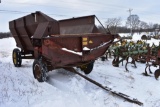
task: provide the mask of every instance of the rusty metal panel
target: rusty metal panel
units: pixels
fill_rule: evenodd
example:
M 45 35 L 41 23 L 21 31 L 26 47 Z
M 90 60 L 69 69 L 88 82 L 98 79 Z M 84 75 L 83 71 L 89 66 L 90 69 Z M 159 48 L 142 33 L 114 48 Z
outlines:
M 70 26 L 79 25 L 92 24 L 92 26 L 95 22 L 95 15 L 90 15 L 92 16 L 88 16 L 73 18 L 61 20 L 59 20 L 60 24 L 60 26 L 64 26 L 62 27 L 66 26 Z
M 113 39 L 112 35 L 106 35 L 98 33 L 92 33 L 88 34 L 76 34 L 60 35 L 53 35 L 51 39 L 54 42 L 60 45 L 61 46 L 66 48 L 72 50 L 76 51 L 77 49 L 77 52 L 82 51 L 82 48 L 87 46 L 89 48 L 93 48 L 99 46 L 101 44 Z
M 16 25 L 19 25 L 17 26 L 16 26 L 17 32 L 19 35 L 19 37 L 22 43 L 23 47 L 23 49 L 28 50 L 33 50 L 33 45 L 32 47 L 31 39 L 29 35 L 28 31 L 26 27 L 26 23 L 24 18 L 21 18 L 15 21 Z
M 111 43 L 112 43 L 114 39 L 112 35 L 96 34 L 92 33 L 94 34 L 81 34 L 74 36 L 76 35 L 64 35 L 66 36 L 57 35 L 49 38 L 45 38 L 43 41 L 43 45 L 42 50 L 43 55 L 49 59 L 51 59 L 53 66 L 63 66 L 72 65 L 76 66 L 78 63 L 85 62 L 89 61 L 94 60 L 99 57 L 103 55 L 108 48 Z M 90 50 L 89 51 L 88 53 L 85 53 L 83 49 L 85 47 L 86 47 Z M 88 44 L 86 44 L 82 43 L 84 42 Z
M 14 25 L 15 27 L 14 21 L 10 22 L 9 23 L 11 33 L 12 31 L 12 35 L 15 39 L 17 48 L 18 47 L 23 48 L 22 44 L 19 38 L 15 28 Z
M 37 30 L 36 28 L 34 35 L 33 34 L 33 38 L 40 39 L 42 38 L 44 34 L 46 34 L 47 27 L 49 23 L 50 22 L 46 22 L 38 24 Z
M 99 32 L 95 25 L 95 16 L 93 15 L 91 16 L 87 16 L 75 18 L 68 19 L 64 20 L 60 20 L 59 22 L 60 26 L 60 34 L 76 34 L 91 33 L 99 33 Z
M 76 64 L 77 62 L 81 62 L 81 57 L 79 55 L 70 53 L 71 52 L 64 51 L 60 48 L 54 48 L 48 47 L 44 45 L 42 45 L 42 52 L 44 56 L 51 60 L 52 66 L 56 67 L 60 67 L 65 66 L 69 64 Z
M 114 40 L 114 36 L 110 34 L 106 35 L 100 33 L 97 28 L 95 24 L 95 15 L 82 17 L 63 20 L 57 21 L 46 15 L 40 12 L 36 12 L 15 20 L 9 22 L 11 32 L 16 41 L 18 47 L 19 47 L 25 50 L 32 50 L 36 49 L 37 47 L 32 48 L 34 47 L 33 46 L 31 42 L 32 39 L 40 39 L 37 41 L 42 41 L 42 48 L 40 44 L 40 50 L 34 50 L 35 54 L 39 52 L 41 53 L 42 51 L 42 56 L 43 56 L 50 60 L 53 67 L 60 67 L 72 65 L 76 66 L 80 63 L 88 62 L 92 60 L 94 60 L 104 54 L 108 47 L 113 41 Z M 88 49 L 87 51 L 84 49 Z
M 62 27 L 60 27 L 60 33 L 63 34 L 77 34 L 88 33 L 92 33 L 93 31 L 94 25 L 78 25 L 74 26 Z
M 35 17 L 36 15 L 35 19 L 36 21 L 34 22 L 56 22 L 58 21 L 54 19 L 39 11 L 36 12 L 32 14 L 34 14 Z
M 50 22 L 48 27 L 48 31 L 50 35 L 55 34 L 60 34 L 60 31 L 59 22 L 55 21 L 51 21 L 53 22 Z
M 31 37 L 34 33 L 38 25 L 39 24 L 35 22 L 35 18 L 34 15 L 30 14 L 31 15 L 28 15 L 24 17 L 23 16 L 25 23 L 25 25 L 28 31 L 29 35 L 27 36 Z
M 15 39 L 18 47 L 19 47 L 25 50 L 33 50 L 33 46 L 31 42 L 31 38 L 33 35 L 33 38 L 40 39 L 44 36 L 48 36 L 50 34 L 59 34 L 59 22 L 46 15 L 41 12 L 35 12 L 23 17 L 17 19 L 9 22 L 9 27 L 13 36 Z

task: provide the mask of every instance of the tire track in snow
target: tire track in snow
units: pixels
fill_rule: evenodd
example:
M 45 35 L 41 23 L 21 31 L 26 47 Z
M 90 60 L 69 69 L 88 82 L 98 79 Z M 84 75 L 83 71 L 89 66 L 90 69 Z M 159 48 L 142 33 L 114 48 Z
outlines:
M 85 95 L 86 93 L 89 94 L 93 94 L 97 92 L 95 91 L 101 90 L 100 88 L 89 82 L 78 75 L 62 69 L 54 71 L 53 71 L 47 75 L 50 77 L 48 78 L 47 83 L 48 83 L 54 87 L 55 87 L 60 90 L 64 92 L 69 92 L 71 94 L 76 95 L 74 94 L 78 95 L 76 94 L 80 95 L 80 93 Z M 91 78 L 90 75 L 89 77 Z
M 69 90 L 72 90 L 72 88 L 79 87 L 79 89 L 81 89 L 85 91 L 85 87 L 89 84 L 92 84 L 88 82 L 84 79 L 78 75 L 63 69 L 59 69 L 48 73 L 49 78 L 47 82 L 48 83 L 60 89 L 65 90 L 61 88 L 65 87 Z M 73 86 L 74 85 L 76 86 Z

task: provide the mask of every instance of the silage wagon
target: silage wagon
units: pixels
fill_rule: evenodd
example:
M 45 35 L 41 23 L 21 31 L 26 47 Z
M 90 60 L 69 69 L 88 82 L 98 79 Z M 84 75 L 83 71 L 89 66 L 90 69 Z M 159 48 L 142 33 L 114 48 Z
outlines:
M 100 33 L 95 24 L 95 15 L 68 19 L 58 21 L 48 16 L 41 12 L 36 12 L 20 18 L 9 22 L 9 27 L 12 34 L 16 42 L 16 46 L 20 48 L 20 49 L 17 48 L 13 50 L 13 62 L 16 67 L 20 67 L 23 59 L 34 59 L 33 68 L 33 72 L 34 76 L 38 81 L 42 82 L 46 80 L 46 73 L 51 70 L 59 68 L 78 67 L 82 69 L 88 75 L 92 70 L 94 64 L 94 60 L 95 60 L 104 54 L 108 48 L 113 42 L 116 35 L 108 34 L 104 34 Z
M 89 74 L 92 70 L 94 65 L 94 61 L 98 58 L 104 55 L 106 51 L 113 42 L 115 38 L 119 37 L 119 35 L 115 34 L 108 33 L 104 34 L 99 32 L 98 28 L 96 27 L 95 22 L 96 16 L 94 15 L 81 17 L 62 20 L 56 20 L 50 17 L 39 11 L 28 15 L 9 22 L 9 27 L 12 34 L 16 42 L 16 46 L 20 48 L 14 48 L 12 55 L 13 62 L 16 67 L 20 67 L 23 59 L 34 59 L 33 66 L 33 72 L 34 78 L 38 80 L 39 82 L 43 82 L 47 80 L 47 73 L 55 69 L 62 68 L 66 69 L 79 75 L 89 81 L 105 90 L 110 92 L 113 94 L 123 98 L 128 101 L 137 104 L 144 105 L 136 99 L 122 93 L 115 91 L 108 87 L 104 86 L 97 82 L 80 73 L 76 71 L 73 67 L 77 67 L 81 69 L 85 74 Z

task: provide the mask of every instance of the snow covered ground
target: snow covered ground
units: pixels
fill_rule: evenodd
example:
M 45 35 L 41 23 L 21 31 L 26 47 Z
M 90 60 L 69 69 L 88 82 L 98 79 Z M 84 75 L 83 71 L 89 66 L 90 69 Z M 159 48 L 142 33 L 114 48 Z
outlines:
M 14 67 L 12 60 L 12 50 L 16 47 L 15 42 L 13 38 L 7 38 L 5 39 L 0 39 L 0 107 L 139 107 L 138 105 L 128 102 L 121 98 L 114 96 L 110 93 L 105 91 L 85 80 L 77 75 L 62 69 L 56 70 L 49 72 L 49 79 L 47 82 L 41 83 L 34 79 L 32 72 L 32 66 L 33 60 L 22 60 L 22 67 L 18 68 Z M 111 63 L 113 59 L 108 59 L 110 60 L 102 62 L 101 60 L 96 60 L 93 71 L 87 76 L 115 90 L 126 94 L 135 98 L 144 103 L 143 107 L 160 107 L 160 78 L 157 82 L 152 73 L 151 77 L 146 77 L 142 75 L 145 68 L 145 64 L 136 63 L 138 68 L 134 68 L 129 65 L 128 68 L 130 71 L 126 73 L 124 66 L 117 67 L 113 67 Z M 150 43 L 154 42 L 157 44 L 159 41 L 151 39 Z M 152 72 L 153 71 L 158 68 L 152 68 Z M 136 40 L 139 36 L 133 38 Z M 83 73 L 78 69 L 79 72 Z

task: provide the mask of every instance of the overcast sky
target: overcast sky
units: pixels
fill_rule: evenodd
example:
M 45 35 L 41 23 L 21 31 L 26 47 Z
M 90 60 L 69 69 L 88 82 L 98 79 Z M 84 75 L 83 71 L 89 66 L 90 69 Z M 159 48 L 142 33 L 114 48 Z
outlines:
M 141 21 L 156 23 L 160 23 L 160 0 L 1 0 L 0 7 L 0 32 L 5 32 L 9 31 L 8 22 L 15 19 L 36 11 L 40 11 L 48 15 L 57 20 L 69 18 L 74 17 L 90 15 L 96 15 L 103 24 L 107 19 L 108 18 L 116 18 L 121 17 L 124 25 L 126 20 L 130 13 L 126 10 L 133 9 L 131 13 L 134 14 L 138 15 Z

